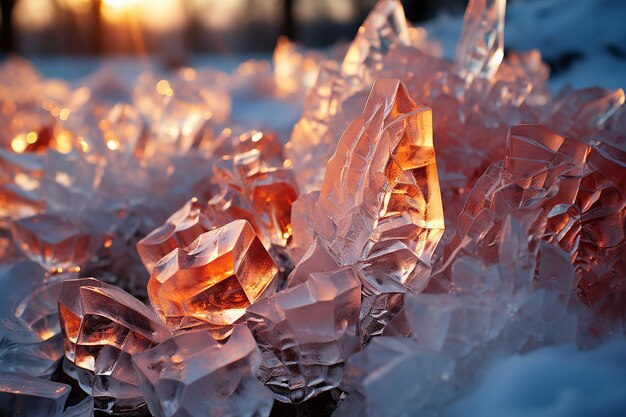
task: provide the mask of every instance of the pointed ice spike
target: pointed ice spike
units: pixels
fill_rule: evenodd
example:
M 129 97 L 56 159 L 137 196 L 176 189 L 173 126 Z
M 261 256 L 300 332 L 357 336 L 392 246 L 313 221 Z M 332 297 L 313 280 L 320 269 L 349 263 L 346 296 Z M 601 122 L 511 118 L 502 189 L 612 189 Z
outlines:
M 343 61 L 341 69 L 343 74 L 348 76 L 359 75 L 364 68 L 376 67 L 377 63 L 393 44 L 400 44 L 408 46 L 411 44 L 408 27 L 403 8 L 399 0 L 380 0 L 360 28 Z
M 469 84 L 475 77 L 491 79 L 497 71 L 504 57 L 504 24 L 506 0 L 470 0 L 465 12 L 463 27 L 460 39 L 457 45 L 456 56 L 456 62 L 461 75 L 465 77 Z
M 433 143 L 431 109 L 413 101 L 403 83 L 394 79 L 379 79 L 374 84 L 362 115 L 351 123 L 340 138 L 335 154 L 328 163 L 321 192 L 316 207 L 314 226 L 316 232 L 327 244 L 343 265 L 350 265 L 360 261 L 367 275 L 376 275 L 375 270 L 390 262 L 401 268 L 393 268 L 395 281 L 405 284 L 419 277 L 420 282 L 427 278 L 432 253 L 443 232 L 443 213 Z

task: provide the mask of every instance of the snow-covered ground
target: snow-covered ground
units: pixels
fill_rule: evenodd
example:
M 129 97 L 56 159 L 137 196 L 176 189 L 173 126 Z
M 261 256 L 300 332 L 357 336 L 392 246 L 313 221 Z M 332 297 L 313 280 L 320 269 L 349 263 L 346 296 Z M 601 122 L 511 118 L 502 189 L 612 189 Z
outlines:
M 540 349 L 523 356 L 517 355 L 502 359 L 491 364 L 475 391 L 465 398 L 456 402 L 448 410 L 447 417 L 620 417 L 626 414 L 626 338 L 620 336 L 612 339 L 594 350 L 582 351 L 571 345 Z

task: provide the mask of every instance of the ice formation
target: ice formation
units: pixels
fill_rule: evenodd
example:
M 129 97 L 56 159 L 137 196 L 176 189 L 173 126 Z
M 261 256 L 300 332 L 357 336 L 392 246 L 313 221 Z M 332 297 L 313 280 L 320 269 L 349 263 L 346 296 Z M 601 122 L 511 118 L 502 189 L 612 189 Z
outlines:
M 42 78 L 28 61 L 10 57 L 0 68 L 0 405 L 15 416 L 27 405 L 43 416 L 79 416 L 97 411 L 132 416 L 148 410 L 156 416 L 202 415 L 269 416 L 275 401 L 304 405 L 325 397 L 336 406 L 334 417 L 440 415 L 468 406 L 473 410 L 497 410 L 477 406 L 483 370 L 500 357 L 540 352 L 565 342 L 583 349 L 601 345 L 610 334 L 623 333 L 625 313 L 626 114 L 623 89 L 565 89 L 556 95 L 547 87 L 548 68 L 537 51 L 504 53 L 504 0 L 469 0 L 454 60 L 441 57 L 441 48 L 423 29 L 409 26 L 399 0 L 380 0 L 349 45 L 326 51 L 307 51 L 281 38 L 272 62 L 246 61 L 230 74 L 192 67 L 165 74 L 145 71 L 131 87 L 106 65 L 79 86 Z M 240 102 L 249 103 L 257 117 L 237 111 Z M 291 120 L 302 100 L 305 104 L 299 120 Z M 61 376 L 77 381 L 72 387 L 58 382 Z M 66 402 L 70 388 L 80 401 Z

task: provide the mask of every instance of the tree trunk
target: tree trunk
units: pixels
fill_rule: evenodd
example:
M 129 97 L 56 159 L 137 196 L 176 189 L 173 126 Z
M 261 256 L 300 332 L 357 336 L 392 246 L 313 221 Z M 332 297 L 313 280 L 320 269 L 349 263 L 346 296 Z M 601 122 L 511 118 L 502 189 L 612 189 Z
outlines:
M 2 13 L 1 25 L 0 42 L 0 52 L 7 53 L 14 52 L 14 38 L 12 22 L 12 13 L 14 6 L 14 0 L 0 0 L 0 6 Z
M 282 34 L 286 36 L 291 40 L 295 40 L 296 35 L 295 31 L 294 16 L 294 0 L 283 0 L 283 23 Z M 311 1 L 307 0 L 305 1 Z

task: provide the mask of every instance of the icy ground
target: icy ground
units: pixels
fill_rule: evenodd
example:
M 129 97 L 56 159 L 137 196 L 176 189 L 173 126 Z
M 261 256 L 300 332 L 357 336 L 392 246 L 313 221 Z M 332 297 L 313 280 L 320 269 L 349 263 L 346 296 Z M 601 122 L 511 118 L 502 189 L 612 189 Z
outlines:
M 617 336 L 605 344 L 589 351 L 578 351 L 574 346 L 563 346 L 540 349 L 523 356 L 515 355 L 493 363 L 485 372 L 474 391 L 450 406 L 446 417 L 551 417 L 626 416 L 626 337 Z M 626 87 L 626 0 L 510 0 L 507 11 L 505 41 L 507 49 L 523 51 L 535 48 L 540 50 L 544 60 L 550 64 L 552 73 L 551 84 L 555 91 L 568 84 L 580 88 L 596 85 L 609 88 Z M 44 75 L 75 80 L 86 75 L 97 67 L 98 62 L 90 60 L 75 60 L 76 65 L 69 65 L 66 59 L 34 58 Z M 442 42 L 446 56 L 452 57 L 463 20 L 458 16 L 441 16 L 425 25 L 431 37 Z M 287 110 L 292 114 L 282 119 L 297 119 L 299 109 L 290 104 L 265 102 L 256 104 L 242 103 L 232 111 L 235 116 L 268 121 Z M 234 68 L 238 58 L 193 57 L 191 65 L 215 65 L 225 70 Z M 125 74 L 132 74 L 141 69 L 136 62 L 122 59 L 116 62 Z

